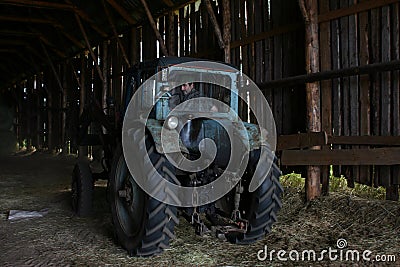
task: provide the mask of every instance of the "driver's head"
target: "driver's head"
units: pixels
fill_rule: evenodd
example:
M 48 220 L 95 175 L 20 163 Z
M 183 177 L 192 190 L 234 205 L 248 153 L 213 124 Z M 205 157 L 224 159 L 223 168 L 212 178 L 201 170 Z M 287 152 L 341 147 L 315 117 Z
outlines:
M 194 86 L 193 82 L 189 83 L 191 82 L 187 83 L 185 83 L 181 85 L 181 89 L 182 91 L 185 95 L 189 94 L 192 90 Z

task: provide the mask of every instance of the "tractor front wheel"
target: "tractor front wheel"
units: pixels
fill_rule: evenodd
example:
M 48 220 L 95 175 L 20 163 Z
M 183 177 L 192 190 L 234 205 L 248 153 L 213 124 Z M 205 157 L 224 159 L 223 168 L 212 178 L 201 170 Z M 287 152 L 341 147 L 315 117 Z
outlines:
M 131 256 L 135 255 L 140 256 L 149 256 L 160 253 L 169 246 L 169 242 L 174 236 L 174 226 L 178 223 L 177 208 L 156 200 L 143 191 L 132 176 L 127 166 L 121 147 L 119 147 L 116 152 L 112 166 L 110 180 L 109 197 L 111 204 L 112 219 L 116 235 L 118 241 L 128 252 Z M 148 155 L 149 161 L 142 158 L 137 160 L 137 164 L 138 168 L 147 169 L 153 169 L 143 165 L 151 164 L 164 179 L 171 182 L 176 181 L 175 172 L 171 165 L 164 156 L 158 153 L 150 136 L 146 135 L 145 140 L 145 146 L 140 147 L 138 144 L 137 149 Z M 154 172 L 149 172 L 146 176 L 149 183 L 155 183 Z M 155 186 L 155 190 L 165 190 L 162 186 Z M 138 140 L 134 140 L 135 145 L 139 143 Z

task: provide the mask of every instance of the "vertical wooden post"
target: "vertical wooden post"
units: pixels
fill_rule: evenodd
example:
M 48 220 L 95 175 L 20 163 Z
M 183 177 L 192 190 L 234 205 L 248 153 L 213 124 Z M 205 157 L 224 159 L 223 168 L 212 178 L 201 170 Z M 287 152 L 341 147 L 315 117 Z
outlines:
M 360 135 L 370 135 L 370 127 L 371 123 L 370 114 L 370 75 L 360 75 L 360 87 L 359 91 L 360 97 Z M 360 28 L 359 37 L 360 38 L 359 45 L 359 63 L 361 67 L 370 63 L 370 49 L 369 30 L 370 26 L 369 15 L 369 11 L 365 11 L 358 14 L 359 20 L 359 30 Z M 372 186 L 373 182 L 371 178 L 372 171 L 372 166 L 360 166 L 360 183 Z M 368 146 L 362 146 L 359 148 L 368 148 Z M 369 0 L 360 0 L 360 2 L 365 2 Z
M 400 86 L 400 71 L 398 70 L 393 72 L 392 79 L 392 91 L 393 107 L 398 107 L 393 109 L 392 119 L 393 129 L 393 135 L 400 135 L 400 94 L 399 90 Z M 391 28 L 391 36 L 399 36 L 400 30 L 400 26 L 398 22 L 400 18 L 400 3 L 392 4 L 392 14 L 391 21 L 394 22 Z M 393 193 L 397 193 L 397 197 L 393 199 L 399 198 L 399 194 L 400 174 L 400 165 L 392 166 L 392 190 L 397 190 Z M 392 60 L 395 59 L 400 60 L 400 39 L 398 38 L 392 38 Z
M 319 29 L 318 20 L 318 0 L 299 0 L 300 8 L 305 19 L 306 33 L 306 69 L 307 73 L 312 73 L 319 72 L 319 42 L 318 33 Z M 313 132 L 317 132 L 321 131 L 320 110 L 320 90 L 318 81 L 313 83 L 306 83 L 307 120 L 308 131 Z M 308 166 L 307 171 L 308 171 L 306 181 L 306 197 L 308 201 L 319 197 L 321 193 L 320 182 L 320 166 Z M 319 149 L 319 147 L 314 147 L 311 149 Z
M 169 55 L 174 56 L 176 55 L 175 50 L 176 50 L 175 43 L 176 42 L 175 37 L 176 39 L 175 32 L 175 26 L 174 17 L 175 19 L 174 13 L 173 11 L 169 11 L 168 14 L 168 34 L 167 38 L 168 42 L 167 43 L 169 50 Z
M 321 82 L 321 104 L 322 108 L 321 112 L 322 118 L 322 130 L 326 132 L 328 135 L 332 135 L 332 85 L 330 80 L 326 80 Z M 330 37 L 331 33 L 330 28 L 330 22 L 325 22 L 320 24 L 320 40 L 321 48 L 320 52 L 321 58 L 321 70 L 326 71 L 331 69 L 331 54 Z M 330 173 L 329 166 L 327 165 L 322 167 L 321 173 L 322 177 L 321 181 L 322 183 L 322 195 L 329 195 L 329 179 Z M 320 13 L 324 13 L 330 11 L 329 5 L 329 1 L 320 1 Z M 324 146 L 323 149 L 330 149 L 330 146 Z
M 81 59 L 80 80 L 80 89 L 79 110 L 79 117 L 82 116 L 86 99 L 86 76 L 85 78 L 86 72 L 86 58 L 85 53 L 81 53 Z M 78 151 L 78 156 L 79 158 L 83 159 L 88 156 L 88 151 L 87 146 L 79 146 Z
M 134 26 L 131 30 L 131 40 L 130 53 L 131 51 L 130 57 L 130 61 L 132 66 L 139 62 L 140 58 L 139 57 L 139 52 L 138 39 L 137 28 L 135 27 Z
M 169 11 L 168 14 L 168 49 L 169 47 L 168 51 L 170 56 L 175 56 L 176 54 L 176 50 L 175 41 L 176 43 L 175 37 L 176 39 L 175 32 L 175 16 L 173 11 Z
M 86 73 L 86 62 L 85 53 L 82 53 L 81 56 L 81 60 L 80 79 L 80 90 L 79 109 L 79 116 L 81 116 L 83 112 L 84 106 L 86 99 L 86 81 L 85 77 Z
M 108 41 L 103 41 L 102 58 L 102 71 L 103 75 L 102 92 L 102 105 L 104 111 L 107 107 L 107 103 L 108 87 Z
M 47 80 L 48 88 L 47 93 L 48 91 L 47 100 L 48 122 L 47 132 L 48 142 L 48 150 L 51 152 L 53 149 L 53 114 L 52 110 L 54 102 L 53 99 L 53 93 L 54 89 L 52 88 L 54 85 L 53 79 L 51 79 L 51 77 L 48 72 L 47 75 Z
M 223 31 L 224 51 L 224 61 L 228 63 L 231 63 L 230 45 L 231 39 L 231 18 L 230 5 L 230 1 L 228 0 L 224 0 L 222 1 L 223 11 Z
M 36 89 L 38 93 L 37 92 L 36 103 L 36 110 L 37 114 L 36 119 L 36 143 L 37 149 L 41 149 L 43 148 L 42 139 L 43 130 L 42 129 L 42 110 L 41 99 L 42 101 L 41 90 L 38 88 L 41 88 L 40 83 L 41 85 L 41 80 L 39 75 L 34 76 L 34 78 L 36 81 Z
M 62 115 L 61 135 L 62 149 L 63 153 L 68 153 L 67 137 L 67 130 L 66 126 L 67 118 L 67 110 L 68 92 L 67 71 L 68 62 L 65 62 L 62 67 L 62 72 L 63 88 L 64 88 L 61 101 L 62 101 L 62 106 L 61 117 Z

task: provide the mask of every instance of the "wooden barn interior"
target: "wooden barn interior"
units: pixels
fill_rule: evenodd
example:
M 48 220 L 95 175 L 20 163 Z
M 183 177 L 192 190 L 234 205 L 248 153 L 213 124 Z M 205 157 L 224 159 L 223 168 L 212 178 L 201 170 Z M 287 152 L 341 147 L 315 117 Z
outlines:
M 79 150 L 77 138 L 78 124 L 85 103 L 93 96 L 104 108 L 107 97 L 113 97 L 117 111 L 121 112 L 126 85 L 126 75 L 137 63 L 168 56 L 200 58 L 227 62 L 241 70 L 256 83 L 268 101 L 274 116 L 278 137 L 276 153 L 283 173 L 301 173 L 306 181 L 306 198 L 310 200 L 329 194 L 330 177 L 344 175 L 350 188 L 356 183 L 373 187 L 384 186 L 387 200 L 399 201 L 400 167 L 400 44 L 400 2 L 396 0 L 180 0 L 103 0 L 99 1 L 55 0 L 0 0 L 0 87 L 1 91 L 0 114 L 0 149 L 2 154 L 9 154 L 21 149 L 76 154 Z M 242 109 L 241 119 L 253 121 L 253 117 L 247 119 L 247 110 Z
M 20 147 L 25 142 L 28 148 L 71 151 L 77 151 L 76 133 L 79 115 L 88 92 L 92 89 L 101 102 L 102 96 L 112 96 L 120 104 L 124 89 L 124 75 L 130 67 L 139 62 L 165 56 L 189 56 L 228 62 L 239 68 L 254 81 L 264 93 L 272 109 L 280 139 L 278 149 L 283 166 L 322 166 L 320 174 L 324 192 L 328 191 L 328 166 L 333 165 L 334 175 L 344 174 L 351 184 L 357 182 L 373 186 L 386 186 L 389 199 L 398 199 L 398 185 L 400 181 L 398 151 L 396 147 L 399 143 L 399 21 L 398 1 L 308 1 L 301 7 L 297 1 L 182 1 L 119 1 L 111 0 L 98 3 L 49 2 L 37 1 L 8 0 L 1 2 L 1 85 L 4 93 L 14 104 L 14 133 Z M 312 145 L 323 146 L 321 151 L 302 150 Z M 326 132 L 327 140 L 321 135 L 306 135 L 312 132 Z M 285 151 L 293 147 L 302 149 Z M 312 116 L 314 108 L 318 113 Z M 243 112 L 243 120 L 248 112 Z

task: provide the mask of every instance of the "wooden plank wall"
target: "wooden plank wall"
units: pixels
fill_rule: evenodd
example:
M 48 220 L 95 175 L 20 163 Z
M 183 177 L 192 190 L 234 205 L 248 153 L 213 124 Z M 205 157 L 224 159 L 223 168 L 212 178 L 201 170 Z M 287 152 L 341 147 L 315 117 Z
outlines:
M 259 84 L 273 80 L 304 73 L 304 31 L 302 25 L 302 19 L 297 2 L 293 0 L 283 3 L 278 0 L 231 0 L 232 24 L 232 46 L 231 55 L 233 65 L 243 69 L 244 73 Z M 79 113 L 83 104 L 79 102 L 81 98 L 81 85 L 86 99 L 92 94 L 101 103 L 102 84 L 90 54 L 86 53 L 73 58 L 70 63 L 62 63 L 55 68 L 66 92 L 60 92 L 55 75 L 48 67 L 41 77 L 44 86 L 42 100 L 47 96 L 47 105 L 44 109 L 46 113 L 36 125 L 46 123 L 49 129 L 38 129 L 42 137 L 35 140 L 43 140 L 43 146 L 50 149 L 63 148 L 68 141 L 72 151 L 76 151 L 76 135 Z M 141 27 L 129 29 L 118 37 L 119 45 L 116 38 L 109 39 L 107 50 L 107 80 L 108 96 L 113 97 L 118 107 L 122 106 L 125 83 L 124 76 L 128 67 L 120 47 L 121 43 L 132 65 L 140 61 L 150 60 L 162 56 L 153 29 L 146 23 Z M 207 11 L 202 2 L 193 2 L 188 5 L 180 8 L 173 13 L 173 35 L 175 39 L 174 48 L 169 54 L 180 56 L 199 57 L 223 61 L 223 50 L 219 48 L 216 36 Z M 286 88 L 262 89 L 272 108 L 278 129 L 278 134 L 289 134 L 305 131 L 305 107 L 304 86 Z M 158 28 L 165 41 L 169 39 L 169 18 L 167 14 L 156 19 Z M 220 25 L 222 25 L 221 5 L 219 1 L 211 1 L 214 12 Z M 102 43 L 93 49 L 101 69 L 103 64 Z M 22 136 L 29 136 L 29 141 L 33 138 L 31 121 L 29 120 Z M 242 106 L 242 118 L 247 121 L 247 108 Z M 36 99 L 36 106 L 29 102 L 28 106 L 37 109 L 42 107 Z M 29 99 L 34 96 L 28 91 Z M 254 96 L 249 97 L 255 102 Z M 56 109 L 55 106 L 64 108 Z
M 399 59 L 399 1 L 385 1 L 390 3 L 366 0 L 320 0 L 320 30 L 321 70 L 339 69 L 375 63 L 386 62 Z M 322 114 L 323 128 L 329 135 L 338 136 L 363 136 L 367 135 L 380 136 L 399 135 L 399 73 L 389 71 L 375 74 L 339 78 L 321 83 L 323 112 Z M 351 187 L 356 182 L 368 185 L 391 187 L 399 184 L 399 167 L 379 166 L 334 166 L 334 175 L 345 175 Z M 335 149 L 364 148 L 372 148 L 372 146 L 334 145 Z M 323 110 L 330 101 L 332 108 Z
M 303 22 L 297 1 L 287 1 L 283 2 L 278 0 L 255 0 L 239 1 L 231 1 L 232 35 L 231 56 L 233 65 L 242 68 L 243 72 L 259 85 L 270 105 L 274 116 L 278 134 L 289 134 L 305 131 L 305 98 L 304 85 L 281 88 L 266 89 L 261 86 L 265 82 L 305 73 L 304 52 L 304 31 Z M 247 107 L 242 105 L 241 119 L 247 120 Z M 246 99 L 248 93 L 243 91 L 241 97 Z M 250 95 L 250 102 L 257 101 L 254 97 Z M 255 120 L 252 116 L 251 121 Z

